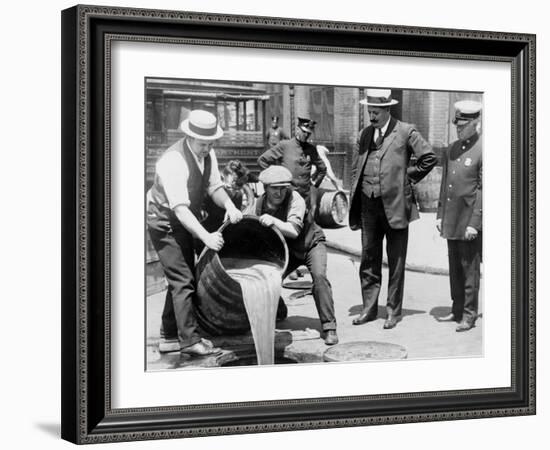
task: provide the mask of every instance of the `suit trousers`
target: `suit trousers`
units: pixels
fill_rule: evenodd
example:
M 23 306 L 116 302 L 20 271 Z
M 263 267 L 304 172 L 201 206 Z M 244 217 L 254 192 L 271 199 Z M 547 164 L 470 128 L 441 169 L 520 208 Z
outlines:
M 298 258 L 291 253 L 288 266 L 283 278 L 303 264 L 307 266 L 313 280 L 312 292 L 315 303 L 322 326 L 323 331 L 336 330 L 336 323 L 333 298 L 331 285 L 327 277 L 327 253 L 325 243 L 320 241 L 307 251 L 304 259 Z
M 465 320 L 471 322 L 475 322 L 478 313 L 480 278 L 481 244 L 481 234 L 477 238 L 471 241 L 459 240 L 447 240 L 448 246 L 449 270 L 451 295 L 452 301 L 452 312 L 457 320 Z
M 386 238 L 386 247 L 389 271 L 388 294 L 386 308 L 388 315 L 400 316 L 402 312 L 405 272 L 405 264 L 408 241 L 408 226 L 403 229 L 394 229 L 390 227 L 385 212 L 383 203 L 380 197 L 375 198 L 369 197 L 362 193 L 361 198 L 362 252 L 360 268 L 359 272 L 362 292 L 363 308 L 362 313 L 372 320 L 377 317 L 378 309 L 378 301 L 382 278 L 382 269 L 383 239 Z
M 181 348 L 192 345 L 200 341 L 200 336 L 197 331 L 197 324 L 194 312 L 193 300 L 195 293 L 194 260 L 195 259 L 192 235 L 183 228 L 168 232 L 149 227 L 149 232 L 153 246 L 158 254 L 168 286 L 162 317 L 161 336 L 167 338 L 178 338 Z

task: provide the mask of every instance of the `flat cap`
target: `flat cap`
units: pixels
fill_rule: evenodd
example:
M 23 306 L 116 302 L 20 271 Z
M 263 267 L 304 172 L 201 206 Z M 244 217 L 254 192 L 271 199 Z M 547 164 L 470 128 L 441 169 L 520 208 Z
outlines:
M 453 124 L 457 124 L 458 121 L 467 121 L 475 119 L 479 117 L 482 109 L 482 104 L 479 102 L 471 100 L 463 100 L 457 102 L 454 104 L 455 110 L 455 116 L 453 120 Z
M 292 175 L 290 171 L 286 168 L 282 166 L 278 165 L 272 165 L 262 171 L 259 175 L 259 179 L 264 185 L 277 186 L 290 186 L 292 179 Z

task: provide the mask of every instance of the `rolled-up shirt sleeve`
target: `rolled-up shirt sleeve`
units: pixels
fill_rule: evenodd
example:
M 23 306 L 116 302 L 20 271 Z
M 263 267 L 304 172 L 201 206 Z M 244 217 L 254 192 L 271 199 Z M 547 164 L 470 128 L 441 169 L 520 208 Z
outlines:
M 287 215 L 287 222 L 292 224 L 298 233 L 299 234 L 303 227 L 303 222 L 305 214 L 306 208 L 306 204 L 304 200 L 297 192 L 293 191 L 292 196 L 288 210 Z
M 160 180 L 161 185 L 168 201 L 168 207 L 172 209 L 179 205 L 190 206 L 190 202 L 187 184 L 188 183 L 189 173 L 186 162 L 180 154 L 176 152 L 171 152 L 164 155 L 156 164 L 156 173 Z

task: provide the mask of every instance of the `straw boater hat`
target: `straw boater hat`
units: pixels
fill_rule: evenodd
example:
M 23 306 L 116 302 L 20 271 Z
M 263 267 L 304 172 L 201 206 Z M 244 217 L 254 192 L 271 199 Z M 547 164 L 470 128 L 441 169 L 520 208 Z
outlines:
M 282 166 L 278 165 L 272 165 L 262 171 L 259 175 L 259 179 L 264 185 L 269 186 L 290 186 L 292 179 L 292 175 L 290 171 L 286 168 Z
M 369 106 L 386 107 L 394 105 L 399 102 L 391 97 L 391 90 L 387 89 L 366 89 L 366 98 L 360 101 L 360 103 Z
M 464 122 L 476 119 L 481 115 L 482 104 L 480 102 L 468 100 L 457 101 L 454 105 L 455 109 L 455 116 L 452 122 L 456 125 L 459 122 Z
M 187 135 L 191 137 L 203 140 L 215 140 L 220 138 L 223 134 L 223 130 L 218 124 L 217 118 L 210 112 L 202 110 L 192 110 L 187 119 L 183 120 L 180 126 L 181 130 Z

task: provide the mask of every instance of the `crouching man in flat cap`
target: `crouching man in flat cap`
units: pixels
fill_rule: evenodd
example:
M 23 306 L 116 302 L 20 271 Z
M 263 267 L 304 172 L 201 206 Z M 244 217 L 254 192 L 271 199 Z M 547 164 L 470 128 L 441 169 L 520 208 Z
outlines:
M 456 127 L 458 139 L 442 152 L 442 178 L 436 225 L 443 238 L 447 239 L 452 310 L 448 316 L 440 317 L 439 321 L 458 321 L 457 332 L 467 331 L 474 327 L 478 313 L 478 302 L 480 282 L 480 267 L 482 247 L 482 143 L 478 130 L 481 112 L 481 104 L 470 100 L 455 102 L 455 117 L 452 122 Z
M 352 321 L 354 325 L 360 325 L 376 319 L 378 310 L 378 299 L 381 287 L 383 238 L 386 238 L 389 274 L 388 295 L 386 307 L 387 315 L 383 329 L 393 329 L 401 318 L 402 308 L 409 223 L 419 218 L 412 186 L 426 176 L 435 165 L 437 160 L 431 146 L 412 125 L 397 120 L 390 115 L 390 107 L 398 103 L 391 95 L 391 91 L 383 89 L 366 89 L 367 98 L 360 102 L 368 107 L 370 125 L 361 131 L 352 164 L 351 203 L 349 217 L 350 229 L 362 229 L 362 254 L 360 268 L 360 277 L 363 305 L 362 313 Z M 413 165 L 408 164 L 413 154 L 416 159 Z
M 159 352 L 178 351 L 193 356 L 204 356 L 218 353 L 221 349 L 213 347 L 212 343 L 199 335 L 193 305 L 196 285 L 194 275 L 195 259 L 194 238 L 198 238 L 208 248 L 219 251 L 224 244 L 221 232 L 207 232 L 200 222 L 201 209 L 205 196 L 209 194 L 217 205 L 225 209 L 229 220 L 233 223 L 240 221 L 243 215 L 234 205 L 223 188 L 212 144 L 224 134 L 214 115 L 204 110 L 193 110 L 180 126 L 186 136 L 167 149 L 156 163 L 154 183 L 147 195 L 147 223 L 152 243 L 159 256 L 168 285 L 162 318 L 161 339 L 159 345 Z
M 331 285 L 327 277 L 327 254 L 325 244 L 325 236 L 320 227 L 313 222 L 304 221 L 306 210 L 305 200 L 291 187 L 292 176 L 291 172 L 283 166 L 271 166 L 260 173 L 259 178 L 265 188 L 265 192 L 258 200 L 256 206 L 256 213 L 262 225 L 276 228 L 283 234 L 289 248 L 289 263 L 283 278 L 302 264 L 306 265 L 312 277 L 313 283 L 312 290 L 315 303 L 321 323 L 326 345 L 333 345 L 337 343 L 336 323 Z M 287 308 L 281 300 L 278 313 L 280 318 L 280 308 Z

